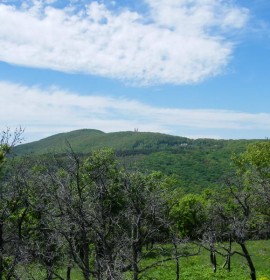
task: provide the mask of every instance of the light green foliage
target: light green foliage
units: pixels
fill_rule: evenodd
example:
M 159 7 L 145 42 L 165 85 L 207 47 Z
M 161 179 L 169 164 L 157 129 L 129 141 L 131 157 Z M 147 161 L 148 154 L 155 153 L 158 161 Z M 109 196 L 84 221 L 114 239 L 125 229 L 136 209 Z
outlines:
M 17 144 L 21 143 L 21 136 L 23 132 L 23 129 L 20 128 L 15 130 L 13 133 L 11 133 L 9 128 L 8 128 L 4 131 L 0 132 L 0 173 L 3 166 L 3 165 L 6 161 L 6 159 L 7 155 L 11 153 L 11 151 Z
M 94 176 L 92 177 L 95 178 L 95 176 L 104 176 L 108 175 L 112 176 L 119 172 L 116 159 L 115 154 L 113 150 L 109 148 L 105 148 L 103 149 L 97 150 L 92 152 L 91 156 L 87 158 L 84 164 L 84 168 L 88 175 Z
M 234 156 L 233 159 L 238 169 L 238 173 L 240 174 L 244 174 L 244 173 L 248 174 L 252 173 L 253 176 L 255 171 L 259 176 L 263 177 L 270 178 L 270 141 L 265 141 L 267 142 L 259 142 L 248 146 L 247 151 L 243 153 L 239 156 Z
M 5 158 L 6 156 L 10 151 L 11 147 L 7 144 L 4 144 L 0 145 L 0 168 L 2 163 L 3 164 L 5 162 Z
M 0 162 L 1 164 L 4 160 L 4 154 L 2 150 L 0 148 Z
M 253 208 L 267 216 L 269 221 L 270 214 L 269 210 L 270 196 L 270 141 L 263 141 L 265 142 L 260 142 L 249 145 L 246 152 L 243 153 L 238 156 L 234 156 L 233 160 L 236 165 L 237 169 L 237 174 L 239 178 L 242 182 L 244 186 L 244 191 L 250 193 L 253 200 Z M 261 220 L 264 218 L 261 216 L 256 217 Z
M 200 229 L 206 220 L 206 202 L 202 196 L 194 194 L 189 194 L 180 199 L 178 204 L 177 204 L 172 208 L 171 215 L 172 218 L 177 225 L 179 231 L 183 237 L 187 237 L 194 238 L 198 237 L 200 234 Z
M 89 156 L 85 161 L 81 169 L 81 172 L 84 184 L 89 187 L 85 190 L 91 195 L 89 198 L 89 203 L 93 206 L 101 207 L 95 204 L 99 202 L 104 205 L 103 206 L 102 210 L 107 211 L 106 215 L 112 214 L 116 214 L 123 207 L 124 201 L 122 189 L 120 183 L 120 178 L 121 170 L 113 150 L 109 148 L 106 148 L 94 151 Z

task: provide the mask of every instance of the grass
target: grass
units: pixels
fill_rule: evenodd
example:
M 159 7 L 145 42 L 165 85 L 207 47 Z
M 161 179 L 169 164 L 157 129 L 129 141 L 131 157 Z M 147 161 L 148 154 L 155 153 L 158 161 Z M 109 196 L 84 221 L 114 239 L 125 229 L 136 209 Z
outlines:
M 238 255 L 232 256 L 231 271 L 229 272 L 224 268 L 222 268 L 225 260 L 222 256 L 217 255 L 217 271 L 215 274 L 213 271 L 210 263 L 209 252 L 205 250 L 202 250 L 199 255 L 191 257 L 182 257 L 180 260 L 180 280 L 206 280 L 217 279 L 250 280 L 249 269 L 244 258 Z M 256 269 L 257 280 L 270 280 L 270 240 L 261 240 L 259 241 L 251 241 L 247 243 L 248 249 L 249 250 Z M 176 280 L 175 271 L 176 268 L 175 261 L 169 261 L 164 263 L 163 263 L 157 267 L 147 270 L 145 273 L 140 275 L 141 280 Z M 154 250 L 150 255 L 139 264 L 141 269 L 160 259 Z M 35 279 L 46 279 L 44 270 L 40 267 L 35 266 L 27 269 L 31 271 Z M 72 269 L 71 280 L 83 280 L 83 277 L 78 269 Z M 167 248 L 167 253 L 163 254 L 164 259 L 169 256 L 168 251 L 172 249 L 171 247 L 164 245 L 162 249 Z M 125 280 L 132 280 L 132 274 L 128 271 L 125 275 Z M 62 269 L 57 272 L 65 278 L 65 270 Z M 30 279 L 29 276 L 22 277 L 23 280 Z M 233 250 L 241 250 L 236 245 Z
M 218 264 L 216 273 L 213 272 L 210 262 L 209 252 L 203 249 L 198 256 L 181 258 L 180 261 L 180 280 L 198 280 L 219 279 L 223 279 L 246 280 L 250 279 L 249 273 L 249 269 L 244 258 L 238 255 L 232 256 L 231 271 L 229 272 L 224 268 L 222 268 L 225 260 L 222 256 L 217 255 L 217 262 Z M 270 269 L 269 265 L 270 261 L 270 240 L 265 241 L 251 241 L 247 243 L 248 248 L 252 257 L 257 273 L 257 280 L 270 280 Z M 144 280 L 175 280 L 175 261 L 170 261 L 157 268 L 152 269 L 147 272 L 148 273 L 141 278 Z M 149 262 L 149 263 L 154 261 L 154 259 L 148 259 L 145 263 Z M 233 249 L 241 250 L 237 246 Z

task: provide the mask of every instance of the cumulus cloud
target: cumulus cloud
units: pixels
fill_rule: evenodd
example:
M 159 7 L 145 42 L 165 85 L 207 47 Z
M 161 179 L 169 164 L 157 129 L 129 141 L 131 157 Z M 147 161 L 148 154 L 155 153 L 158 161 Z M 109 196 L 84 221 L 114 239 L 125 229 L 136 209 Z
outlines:
M 235 6 L 228 0 L 145 0 L 148 10 L 143 12 L 133 10 L 115 5 L 107 6 L 97 1 L 92 1 L 85 5 L 80 5 L 75 1 L 69 1 L 65 7 L 57 8 L 56 0 L 50 1 L 33 0 L 23 1 L 21 5 L 13 5 L 13 1 L 0 4 L 0 60 L 9 63 L 57 70 L 67 72 L 83 73 L 119 79 L 128 82 L 140 84 L 180 84 L 195 83 L 211 76 L 217 75 L 230 60 L 233 50 L 233 43 L 228 40 L 226 34 L 243 27 L 248 17 L 248 10 Z
M 252 136 L 251 132 L 266 131 L 270 131 L 270 114 L 262 113 L 255 114 L 243 112 L 238 112 L 226 110 L 190 109 L 163 108 L 151 106 L 135 100 L 131 100 L 123 98 L 102 97 L 94 95 L 83 96 L 57 88 L 42 89 L 38 87 L 29 87 L 22 85 L 4 82 L 0 82 L 0 104 L 6 104 L 0 111 L 0 128 L 4 128 L 7 125 L 11 127 L 17 127 L 20 125 L 26 128 L 26 138 L 28 141 L 41 138 L 52 134 L 84 128 L 93 128 L 102 130 L 106 132 L 132 130 L 137 127 L 141 131 L 152 131 L 168 133 L 183 136 L 197 137 L 199 134 L 204 137 L 227 138 L 230 132 L 234 130 L 234 138 L 239 138 L 242 131 L 248 131 L 248 135 Z M 217 134 L 222 130 L 222 135 Z

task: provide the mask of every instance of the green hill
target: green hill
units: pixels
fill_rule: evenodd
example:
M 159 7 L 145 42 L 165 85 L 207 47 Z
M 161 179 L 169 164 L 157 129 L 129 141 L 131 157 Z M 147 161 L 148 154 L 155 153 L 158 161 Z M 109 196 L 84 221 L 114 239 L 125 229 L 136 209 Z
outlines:
M 183 137 L 173 136 L 159 133 L 143 132 L 123 132 L 105 133 L 99 130 L 87 129 L 83 129 L 65 133 L 58 134 L 38 141 L 17 146 L 13 151 L 18 155 L 30 154 L 37 155 L 55 153 L 64 153 L 68 148 L 68 142 L 75 152 L 81 154 L 88 154 L 91 150 L 106 147 L 113 148 L 123 164 L 131 168 L 135 168 L 145 171 L 150 171 L 154 170 L 163 172 L 170 175 L 174 174 L 185 188 L 190 191 L 198 191 L 208 187 L 219 187 L 222 177 L 230 174 L 233 171 L 230 160 L 232 154 L 243 152 L 248 144 L 256 140 L 226 140 L 198 139 L 194 140 Z
M 116 151 L 120 151 L 163 150 L 169 148 L 177 148 L 183 145 L 191 143 L 191 139 L 180 137 L 157 133 L 143 132 L 123 132 L 105 133 L 99 130 L 87 129 L 82 129 L 66 133 L 62 133 L 37 141 L 30 143 L 20 145 L 15 148 L 16 154 L 20 155 L 28 153 L 33 154 L 42 154 L 54 152 L 57 153 L 61 153 L 67 149 L 67 143 L 70 143 L 75 152 L 80 153 L 87 153 L 94 149 L 105 147 L 109 147 L 115 149 Z
M 15 147 L 14 151 L 17 155 L 32 154 L 38 155 L 36 154 L 57 153 L 63 152 L 67 149 L 68 141 L 76 151 L 79 152 L 81 146 L 85 144 L 90 142 L 98 136 L 105 134 L 104 132 L 98 130 L 88 129 L 83 129 L 81 130 L 72 131 L 67 133 L 62 133 L 51 136 L 35 142 L 24 144 Z

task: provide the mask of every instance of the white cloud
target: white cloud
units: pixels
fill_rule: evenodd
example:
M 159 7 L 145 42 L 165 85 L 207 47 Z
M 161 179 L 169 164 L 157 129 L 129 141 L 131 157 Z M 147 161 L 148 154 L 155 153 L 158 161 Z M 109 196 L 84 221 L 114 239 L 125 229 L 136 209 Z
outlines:
M 4 128 L 5 126 L 16 127 L 20 125 L 26 129 L 26 138 L 28 141 L 40 138 L 57 133 L 84 128 L 93 128 L 102 130 L 106 132 L 132 130 L 137 127 L 141 131 L 152 131 L 168 133 L 184 136 L 197 137 L 198 135 L 219 138 L 229 138 L 233 131 L 234 138 L 242 137 L 242 133 L 246 131 L 249 136 L 244 138 L 252 138 L 257 133 L 262 138 L 268 135 L 262 134 L 270 131 L 270 114 L 262 113 L 258 114 L 225 110 L 191 109 L 161 108 L 147 105 L 141 102 L 121 98 L 103 97 L 93 95 L 85 96 L 55 88 L 51 88 L 45 90 L 38 87 L 27 87 L 22 85 L 4 82 L 0 82 L 0 104 L 6 104 L 0 111 L 0 128 Z
M 91 1 L 87 6 L 77 6 L 71 3 L 62 9 L 58 9 L 53 6 L 53 1 L 32 0 L 34 1 L 24 1 L 20 7 L 9 4 L 0 3 L 0 60 L 10 63 L 34 67 L 45 68 L 68 72 L 79 72 L 124 80 L 129 82 L 143 84 L 169 83 L 176 84 L 194 83 L 218 74 L 229 61 L 233 50 L 233 43 L 225 39 L 227 32 L 243 27 L 248 17 L 248 10 L 231 5 L 229 0 L 144 0 L 150 9 L 147 14 L 129 10 L 128 8 L 112 10 L 97 1 Z

